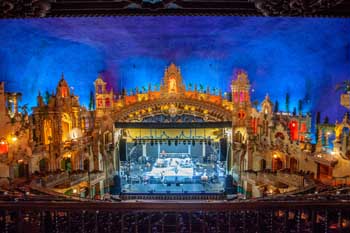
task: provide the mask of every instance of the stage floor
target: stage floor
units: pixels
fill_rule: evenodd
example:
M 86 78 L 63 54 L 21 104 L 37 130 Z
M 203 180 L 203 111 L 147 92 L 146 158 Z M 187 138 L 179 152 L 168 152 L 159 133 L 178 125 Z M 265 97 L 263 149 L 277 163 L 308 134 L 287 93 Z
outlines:
M 161 194 L 168 193 L 223 193 L 224 191 L 223 182 L 219 182 L 221 183 L 217 183 L 213 184 L 212 183 L 204 184 L 196 184 L 198 183 L 190 184 L 177 184 L 179 185 L 173 184 L 131 184 L 133 185 L 127 184 L 123 185 L 122 189 L 122 193 L 157 193 Z

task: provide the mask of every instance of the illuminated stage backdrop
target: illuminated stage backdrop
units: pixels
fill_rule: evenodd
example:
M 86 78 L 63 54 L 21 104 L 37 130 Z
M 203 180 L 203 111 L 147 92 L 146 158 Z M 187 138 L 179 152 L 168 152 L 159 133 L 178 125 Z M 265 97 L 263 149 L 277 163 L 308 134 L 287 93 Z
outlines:
M 303 100 L 304 111 L 322 111 L 322 116 L 329 115 L 331 121 L 341 117 L 345 109 L 339 105 L 339 94 L 334 91 L 336 83 L 350 78 L 350 19 L 280 18 L 244 17 L 102 17 L 98 18 L 65 18 L 0 20 L 0 80 L 7 82 L 8 91 L 19 91 L 23 93 L 23 104 L 35 105 L 37 92 L 53 91 L 63 71 L 68 82 L 74 89 L 74 93 L 80 96 L 80 102 L 87 106 L 89 99 L 89 91 L 93 89 L 93 82 L 100 71 L 117 92 L 124 87 L 128 91 L 137 86 L 147 88 L 149 83 L 155 84 L 159 82 L 167 65 L 173 62 L 180 66 L 186 84 L 208 85 L 212 88 L 221 88 L 224 92 L 229 90 L 229 84 L 235 69 L 240 68 L 246 69 L 252 82 L 252 100 L 262 101 L 265 94 L 269 93 L 273 101 L 279 100 L 280 110 L 284 110 L 286 93 L 290 93 L 290 109 L 297 108 L 299 99 Z

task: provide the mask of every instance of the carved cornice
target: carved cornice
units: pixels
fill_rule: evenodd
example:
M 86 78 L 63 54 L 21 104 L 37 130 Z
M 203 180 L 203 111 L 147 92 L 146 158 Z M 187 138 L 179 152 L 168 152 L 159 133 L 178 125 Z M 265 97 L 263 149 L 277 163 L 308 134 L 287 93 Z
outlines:
M 51 0 L 3 0 L 0 4 L 0 18 L 14 18 L 35 17 L 44 17 L 48 14 L 51 7 Z
M 249 0 L 255 3 L 257 10 L 266 16 L 301 16 L 310 15 L 329 9 L 338 5 L 345 0 Z
M 103 1 L 95 0 L 3 0 L 0 3 L 0 18 L 20 18 L 37 17 L 86 16 L 102 16 L 125 15 L 225 15 L 248 16 L 252 15 L 257 16 L 265 15 L 266 16 L 317 16 L 350 17 L 350 5 L 349 1 L 341 0 L 221 0 L 219 1 L 207 0 L 121 0 L 117 1 L 113 0 L 105 0 Z
M 120 121 L 128 121 L 128 115 L 141 110 L 150 107 L 154 108 L 155 106 L 168 105 L 174 104 L 175 105 L 190 105 L 196 107 L 195 114 L 200 115 L 198 111 L 203 111 L 203 109 L 208 109 L 208 116 L 217 120 L 222 121 L 226 121 L 231 119 L 232 113 L 228 110 L 221 106 L 219 106 L 209 102 L 204 102 L 199 100 L 182 98 L 178 98 L 176 99 L 161 99 L 143 102 L 139 102 L 132 105 L 126 107 L 116 114 L 115 120 Z M 150 116 L 154 114 L 153 112 L 146 115 L 142 117 Z

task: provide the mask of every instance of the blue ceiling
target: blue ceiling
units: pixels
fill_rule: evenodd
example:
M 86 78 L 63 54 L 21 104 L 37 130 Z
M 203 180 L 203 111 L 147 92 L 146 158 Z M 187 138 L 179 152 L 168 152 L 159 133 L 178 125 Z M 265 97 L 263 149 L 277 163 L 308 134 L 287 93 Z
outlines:
M 252 83 L 252 100 L 262 101 L 267 92 L 273 101 L 278 100 L 281 111 L 285 108 L 285 98 L 287 91 L 290 95 L 290 110 L 297 106 L 298 99 L 303 99 L 304 111 L 321 111 L 323 116 L 329 115 L 331 121 L 341 118 L 346 109 L 339 105 L 339 93 L 334 90 L 337 83 L 350 78 L 350 19 L 300 18 L 232 17 L 159 17 L 109 17 L 26 19 L 0 20 L 0 80 L 6 81 L 8 91 L 19 91 L 23 93 L 22 104 L 35 105 L 37 92 L 54 91 L 63 71 L 69 84 L 80 97 L 80 102 L 87 106 L 89 101 L 89 93 L 93 88 L 93 82 L 100 72 L 115 90 L 130 89 L 160 82 L 166 66 L 173 62 L 180 66 L 185 83 L 202 84 L 220 88 L 227 92 L 234 70 L 242 68 L 247 70 Z

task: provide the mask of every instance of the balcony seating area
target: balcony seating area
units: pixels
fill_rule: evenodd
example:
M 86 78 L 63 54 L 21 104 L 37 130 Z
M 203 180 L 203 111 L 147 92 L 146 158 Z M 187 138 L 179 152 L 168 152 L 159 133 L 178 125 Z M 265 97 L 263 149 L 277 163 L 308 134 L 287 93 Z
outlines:
M 202 233 L 221 232 L 227 233 L 236 232 L 301 232 L 305 233 L 312 232 L 350 232 L 350 203 L 340 195 L 321 199 L 313 195 L 306 198 L 301 197 L 297 198 L 290 197 L 277 200 L 254 200 L 229 202 L 225 201 L 165 201 L 161 202 L 153 201 L 144 202 L 140 201 L 112 203 L 108 202 L 85 202 L 82 206 L 81 202 L 34 201 L 28 202 L 24 201 L 6 202 L 0 201 L 0 231 L 9 233 L 16 232 L 92 232 L 96 233 L 103 232 L 149 232 L 156 233 L 165 232 L 169 233 L 176 232 Z

